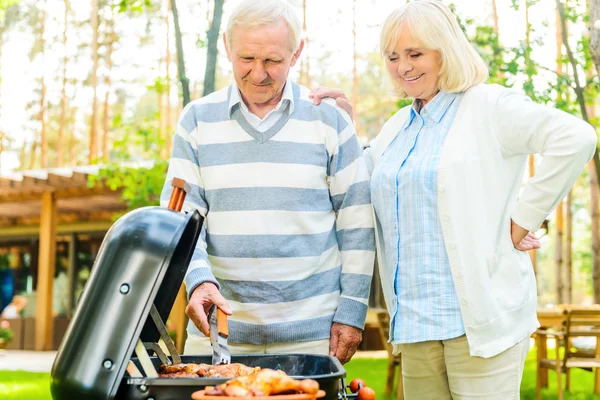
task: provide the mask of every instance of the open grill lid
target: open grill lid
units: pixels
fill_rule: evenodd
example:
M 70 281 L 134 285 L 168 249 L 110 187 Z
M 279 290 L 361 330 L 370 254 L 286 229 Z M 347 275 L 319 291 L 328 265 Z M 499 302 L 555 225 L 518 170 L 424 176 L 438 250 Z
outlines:
M 90 276 L 60 347 L 51 372 L 51 390 L 54 400 L 71 399 L 113 399 L 139 339 L 147 343 L 157 343 L 160 337 L 159 328 L 165 325 L 153 323 L 151 316 L 166 321 L 184 277 L 201 230 L 203 219 L 197 211 L 185 214 L 159 207 L 145 207 L 133 211 L 120 218 L 108 231 L 101 246 Z

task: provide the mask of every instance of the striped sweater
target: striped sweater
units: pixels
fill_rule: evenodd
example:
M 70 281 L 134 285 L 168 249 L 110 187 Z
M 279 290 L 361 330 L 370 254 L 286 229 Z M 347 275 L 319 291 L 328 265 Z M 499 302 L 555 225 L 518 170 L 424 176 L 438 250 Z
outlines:
M 272 128 L 262 133 L 255 130 L 244 118 L 238 105 L 228 108 L 232 85 L 188 104 L 182 112 L 176 129 L 166 182 L 161 195 L 161 204 L 166 206 L 172 190 L 171 181 L 175 176 L 186 180 L 193 188 L 186 198 L 183 210 L 197 209 L 205 218 L 205 224 L 185 278 L 188 296 L 203 282 L 214 282 L 232 307 L 233 315 L 229 318 L 230 342 L 262 344 L 329 339 L 331 323 L 337 322 L 363 329 L 374 263 L 374 236 L 368 174 L 350 117 L 329 100 L 316 107 L 308 98 L 308 90 L 292 82 L 294 105 L 292 113 L 286 112 Z M 190 322 L 187 333 L 201 335 L 197 328 Z

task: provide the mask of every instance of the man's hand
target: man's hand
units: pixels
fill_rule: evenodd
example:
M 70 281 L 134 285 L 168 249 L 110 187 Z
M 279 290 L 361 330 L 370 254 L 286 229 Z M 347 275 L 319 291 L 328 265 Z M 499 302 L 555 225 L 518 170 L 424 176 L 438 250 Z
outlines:
M 326 97 L 332 98 L 336 100 L 336 104 L 343 109 L 350 115 L 351 119 L 353 119 L 353 110 L 352 106 L 350 102 L 344 93 L 341 89 L 337 89 L 325 87 L 318 87 L 311 90 L 308 97 L 313 99 L 313 104 L 319 105 L 322 99 Z
M 193 322 L 196 327 L 206 336 L 210 336 L 210 327 L 207 316 L 209 311 L 213 304 L 222 310 L 225 314 L 230 315 L 233 313 L 225 298 L 220 293 L 217 287 L 212 282 L 204 282 L 195 289 L 190 297 L 189 303 L 186 308 L 186 314 Z
M 347 363 L 352 357 L 356 351 L 358 346 L 362 339 L 362 330 L 354 327 L 338 323 L 333 323 L 331 330 L 330 345 L 330 355 L 334 356 L 343 364 Z
M 540 248 L 541 246 L 540 242 L 536 237 L 534 233 L 529 232 L 525 229 L 521 227 L 511 220 L 511 238 L 515 249 L 522 251 L 526 251 Z

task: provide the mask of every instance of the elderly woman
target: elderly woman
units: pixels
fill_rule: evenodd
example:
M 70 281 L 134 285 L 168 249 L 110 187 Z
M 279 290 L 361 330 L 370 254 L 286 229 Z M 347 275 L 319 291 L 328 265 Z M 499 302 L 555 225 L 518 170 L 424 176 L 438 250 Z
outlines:
M 534 103 L 520 93 L 500 86 L 483 84 L 489 75 L 484 62 L 468 42 L 452 13 L 438 0 L 421 0 L 402 5 L 386 19 L 381 32 L 381 51 L 400 96 L 414 99 L 412 105 L 398 111 L 385 125 L 366 153 L 372 172 L 371 190 L 377 225 L 378 260 L 386 302 L 391 317 L 390 338 L 396 352 L 401 352 L 405 395 L 409 399 L 517 399 L 530 335 L 538 325 L 536 317 L 536 282 L 527 250 L 540 247 L 532 234 L 563 198 L 595 151 L 597 138 L 591 126 L 564 112 Z M 536 174 L 520 192 L 527 156 L 535 152 L 543 156 Z M 340 90 L 320 88 L 312 92 L 317 104 L 323 96 L 338 97 L 338 104 L 346 103 Z

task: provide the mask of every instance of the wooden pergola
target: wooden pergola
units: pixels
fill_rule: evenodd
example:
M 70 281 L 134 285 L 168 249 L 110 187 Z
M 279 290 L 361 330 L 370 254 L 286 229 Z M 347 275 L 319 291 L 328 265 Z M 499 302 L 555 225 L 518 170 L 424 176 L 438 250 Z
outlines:
M 53 318 L 52 314 L 53 288 L 55 270 L 57 234 L 79 232 L 106 232 L 113 223 L 114 213 L 126 210 L 126 206 L 121 199 L 121 190 L 111 190 L 98 181 L 92 188 L 89 183 L 89 176 L 98 174 L 101 166 L 94 165 L 78 167 L 29 171 L 8 176 L 0 176 L 0 239 L 39 235 L 39 246 L 37 291 L 35 325 L 35 350 L 51 350 L 53 346 Z M 171 312 L 170 319 L 176 331 L 176 344 L 179 351 L 183 351 L 186 318 L 185 309 L 187 301 L 183 284 Z M 74 240 L 70 240 L 69 256 L 72 273 L 75 255 Z M 137 167 L 144 168 L 151 167 L 153 163 L 140 163 Z
M 39 235 L 39 247 L 37 292 L 35 324 L 35 350 L 50 350 L 52 346 L 53 317 L 52 312 L 52 298 L 55 267 L 57 232 L 68 232 L 92 230 L 106 230 L 111 226 L 114 213 L 126 209 L 125 205 L 120 198 L 121 192 L 112 190 L 99 183 L 90 188 L 88 176 L 98 174 L 100 166 L 84 166 L 80 167 L 29 171 L 8 176 L 0 176 L 0 237 L 16 237 L 26 235 Z

